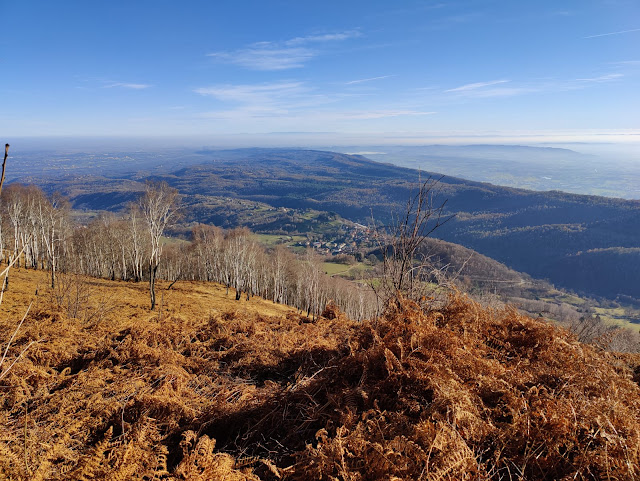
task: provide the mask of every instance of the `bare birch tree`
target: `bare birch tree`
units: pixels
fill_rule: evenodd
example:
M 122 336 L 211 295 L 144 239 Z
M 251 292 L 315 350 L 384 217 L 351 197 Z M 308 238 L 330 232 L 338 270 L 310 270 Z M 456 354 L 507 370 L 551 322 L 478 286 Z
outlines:
M 25 206 L 25 196 L 24 187 L 19 184 L 11 184 L 4 190 L 3 197 L 3 205 L 10 220 L 13 228 L 13 251 L 12 258 L 16 258 L 20 249 L 19 241 L 20 239 L 20 229 L 23 228 L 22 223 Z M 19 264 L 19 260 L 15 261 Z
M 128 210 L 129 216 L 129 220 L 128 224 L 129 228 L 129 236 L 128 253 L 132 264 L 133 276 L 135 282 L 139 282 L 143 278 L 144 249 L 142 221 L 143 215 L 140 210 L 140 205 L 131 203 Z
M 307 249 L 304 259 L 301 265 L 301 270 L 304 281 L 302 286 L 304 290 L 304 306 L 307 311 L 307 316 L 312 315 L 314 319 L 319 315 L 322 308 L 321 289 L 321 259 L 314 253 L 312 249 Z
M 149 257 L 149 285 L 151 305 L 151 310 L 155 309 L 156 301 L 155 285 L 157 272 L 161 257 L 163 248 L 162 237 L 167 227 L 176 215 L 179 199 L 179 195 L 177 190 L 171 187 L 165 182 L 158 183 L 148 183 L 144 194 L 140 200 L 139 204 L 147 225 L 149 236 L 149 244 L 150 248 Z
M 51 273 L 51 289 L 55 288 L 57 267 L 61 244 L 63 240 L 69 206 L 65 199 L 55 194 L 50 201 L 42 195 L 35 200 L 37 207 L 37 214 L 41 232 L 41 237 L 47 257 L 47 263 Z
M 290 265 L 293 263 L 293 255 L 285 246 L 279 245 L 273 251 L 271 255 L 271 273 L 272 279 L 271 283 L 273 291 L 273 301 L 279 303 L 284 303 L 288 302 L 287 295 L 287 280 L 289 276 Z
M 255 272 L 256 248 L 255 242 L 251 239 L 249 230 L 245 228 L 239 228 L 227 232 L 225 243 L 224 263 L 229 265 L 230 279 L 236 292 L 236 300 L 240 300 L 243 292 L 247 295 L 247 301 L 253 292 L 253 284 Z
M 193 248 L 197 261 L 196 267 L 199 278 L 207 281 L 211 281 L 215 279 L 220 279 L 220 261 L 222 246 L 224 235 L 220 228 L 211 225 L 199 224 L 192 229 Z

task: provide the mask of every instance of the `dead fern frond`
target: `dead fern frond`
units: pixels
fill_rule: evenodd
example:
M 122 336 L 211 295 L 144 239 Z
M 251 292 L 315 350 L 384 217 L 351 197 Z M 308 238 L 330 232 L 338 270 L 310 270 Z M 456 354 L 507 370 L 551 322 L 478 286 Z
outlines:
M 98 470 L 101 464 L 106 461 L 105 453 L 107 449 L 113 433 L 113 427 L 110 427 L 106 432 L 102 440 L 98 442 L 92 450 L 81 458 L 75 471 L 69 474 L 69 479 L 76 479 L 82 481 L 88 481 L 94 479 L 98 476 Z
M 82 479 L 210 480 L 307 479 L 417 479 L 421 480 L 582 479 L 632 479 L 640 477 L 640 357 L 615 355 L 576 342 L 568 333 L 511 309 L 487 310 L 455 293 L 448 300 L 422 306 L 396 298 L 379 323 L 353 323 L 340 314 L 305 323 L 298 315 L 272 317 L 236 310 L 225 317 L 211 313 L 210 302 L 199 316 L 188 310 L 210 288 L 193 283 L 189 292 L 188 281 L 172 290 L 172 302 L 184 302 L 184 314 L 167 314 L 162 323 L 134 308 L 136 288 L 140 306 L 146 306 L 146 290 L 133 283 L 108 284 L 127 301 L 90 324 L 70 317 L 64 310 L 34 308 L 14 339 L 6 358 L 12 360 L 32 339 L 44 339 L 27 351 L 0 383 L 0 478 L 75 481 Z M 37 270 L 17 274 L 12 287 L 18 289 L 20 276 L 40 276 Z M 12 333 L 15 326 L 0 317 L 0 328 Z

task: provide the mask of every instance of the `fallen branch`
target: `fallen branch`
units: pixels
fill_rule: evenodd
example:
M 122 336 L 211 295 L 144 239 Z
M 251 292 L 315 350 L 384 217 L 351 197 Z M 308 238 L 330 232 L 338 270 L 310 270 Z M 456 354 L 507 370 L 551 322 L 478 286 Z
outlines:
M 11 337 L 8 342 L 3 355 L 1 360 L 0 358 L 0 371 L 5 360 L 10 347 L 14 339 L 25 320 L 28 314 L 33 303 L 33 300 L 28 307 L 21 321 L 14 331 Z M 15 364 L 29 348 L 33 344 L 40 341 L 32 341 L 22 350 L 18 356 L 8 368 L 0 373 L 0 381 L 4 378 Z

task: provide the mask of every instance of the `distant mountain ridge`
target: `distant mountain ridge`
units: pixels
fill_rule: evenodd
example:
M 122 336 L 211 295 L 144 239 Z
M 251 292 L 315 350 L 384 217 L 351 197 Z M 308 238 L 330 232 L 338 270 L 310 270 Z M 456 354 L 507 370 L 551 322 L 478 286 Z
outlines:
M 557 190 L 581 194 L 598 195 L 631 199 L 640 199 L 640 164 L 629 160 L 630 153 L 602 152 L 598 155 L 553 146 L 493 145 L 478 144 L 474 145 L 375 146 L 353 146 L 340 150 L 344 152 L 365 152 L 371 159 L 400 166 L 431 171 L 442 171 L 453 176 L 501 185 L 542 191 Z

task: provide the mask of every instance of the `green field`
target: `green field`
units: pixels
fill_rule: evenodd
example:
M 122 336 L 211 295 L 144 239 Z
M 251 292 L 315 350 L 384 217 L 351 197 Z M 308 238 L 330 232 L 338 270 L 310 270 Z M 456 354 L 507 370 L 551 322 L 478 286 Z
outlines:
M 557 297 L 556 296 L 556 300 L 569 304 L 576 306 L 579 306 L 585 304 L 585 299 L 583 299 L 577 296 L 568 294 L 564 294 Z
M 257 241 L 264 245 L 268 247 L 273 247 L 277 245 L 282 244 L 290 246 L 298 242 L 306 240 L 306 237 L 298 235 L 289 236 L 285 235 L 275 234 L 254 234 Z
M 185 244 L 189 244 L 189 241 L 175 237 L 162 236 L 160 240 L 160 243 L 164 246 L 181 245 Z
M 601 307 L 594 307 L 595 315 L 599 315 L 604 322 L 612 326 L 616 326 L 635 330 L 640 328 L 640 311 L 629 306 L 620 306 L 611 308 Z M 583 306 L 587 300 L 575 295 L 560 292 L 555 290 L 545 297 L 540 297 L 540 300 L 547 302 L 554 303 L 560 302 L 577 307 Z M 637 323 L 632 319 L 638 319 Z
M 612 308 L 607 308 L 595 307 L 596 314 L 603 320 L 609 324 L 634 330 L 640 329 L 640 315 L 636 310 L 635 314 L 636 314 L 635 318 L 639 320 L 637 323 L 630 320 L 630 319 L 634 313 L 630 310 L 622 307 Z
M 348 265 L 330 262 L 324 262 L 323 265 L 323 269 L 325 273 L 331 276 L 344 274 L 352 267 Z
M 323 262 L 323 271 L 327 274 L 331 276 L 337 276 L 355 278 L 361 277 L 361 275 L 367 271 L 371 271 L 371 267 L 366 265 L 362 263 L 357 263 L 352 265 L 348 264 L 339 263 L 331 262 Z

